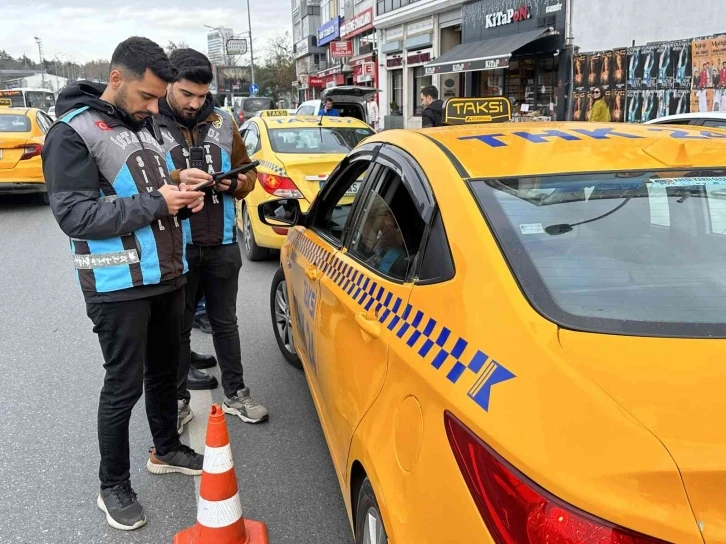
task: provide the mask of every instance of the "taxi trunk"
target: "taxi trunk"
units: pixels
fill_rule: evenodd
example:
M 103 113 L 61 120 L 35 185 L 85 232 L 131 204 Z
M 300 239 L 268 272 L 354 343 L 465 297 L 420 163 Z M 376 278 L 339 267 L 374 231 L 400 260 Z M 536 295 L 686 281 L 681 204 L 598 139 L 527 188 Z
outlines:
M 311 202 L 316 196 L 332 171 L 345 156 L 345 154 L 277 154 L 279 162 L 285 165 L 286 171 L 290 178 L 298 188 L 308 202 Z
M 31 133 L 0 133 L 0 170 L 10 170 L 15 168 L 26 153 L 26 143 L 29 147 L 34 143 L 26 137 Z
M 726 544 L 726 427 L 723 423 L 726 412 L 726 367 L 723 362 L 725 340 L 710 339 L 648 338 L 584 333 L 561 329 L 559 335 L 562 347 L 580 371 L 594 381 L 663 443 L 679 468 L 694 513 L 706 544 Z

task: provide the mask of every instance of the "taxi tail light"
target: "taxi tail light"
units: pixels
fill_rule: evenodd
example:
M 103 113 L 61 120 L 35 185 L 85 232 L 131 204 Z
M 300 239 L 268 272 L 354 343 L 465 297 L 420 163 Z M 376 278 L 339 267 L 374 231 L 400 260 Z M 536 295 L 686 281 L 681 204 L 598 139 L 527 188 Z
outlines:
M 259 173 L 258 171 L 258 180 L 265 191 L 273 195 L 284 198 L 299 199 L 305 198 L 303 195 L 295 184 L 290 178 L 271 174 Z
M 19 160 L 27 160 L 37 156 L 40 156 L 42 152 L 42 145 L 38 144 L 24 144 L 16 147 L 24 150 L 22 155 Z
M 450 413 L 445 412 L 446 432 L 456 460 L 477 507 L 494 541 L 500 544 L 667 544 L 662 541 L 624 529 L 588 514 L 556 498 L 532 482 L 505 461 Z
M 245 123 L 244 122 L 245 118 L 244 116 L 244 112 L 240 111 L 238 115 L 238 120 L 239 124 Z

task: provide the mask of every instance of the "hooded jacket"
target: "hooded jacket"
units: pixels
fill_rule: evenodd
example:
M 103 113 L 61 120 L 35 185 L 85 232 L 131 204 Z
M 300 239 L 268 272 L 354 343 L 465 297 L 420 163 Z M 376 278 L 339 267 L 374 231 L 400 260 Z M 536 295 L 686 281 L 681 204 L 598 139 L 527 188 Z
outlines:
M 203 146 L 207 173 L 224 172 L 251 162 L 236 124 L 231 116 L 222 110 L 215 107 L 213 97 L 209 94 L 197 117 L 198 121 L 192 127 L 179 120 L 165 98 L 159 100 L 159 115 L 155 117 L 155 121 L 164 135 L 167 164 L 173 181 L 179 183 L 182 170 L 188 168 L 189 147 L 199 145 Z M 237 182 L 233 190 L 225 192 L 205 191 L 205 206 L 201 211 L 183 222 L 187 243 L 202 246 L 212 246 L 236 243 L 236 199 L 242 199 L 254 189 L 257 173 L 254 169 L 245 174 L 245 182 Z
M 186 268 L 183 233 L 179 218 L 169 215 L 166 203 L 158 189 L 171 181 L 166 162 L 162 135 L 149 118 L 140 126 L 124 112 L 100 98 L 106 86 L 88 82 L 80 82 L 63 89 L 56 103 L 57 120 L 47 134 L 42 154 L 43 170 L 52 211 L 61 229 L 71 238 L 70 245 L 79 283 L 87 302 L 91 303 L 138 299 L 172 291 L 184 285 Z
M 434 100 L 431 104 L 424 109 L 422 113 L 422 128 L 435 127 L 442 126 L 442 122 L 443 102 L 440 100 Z

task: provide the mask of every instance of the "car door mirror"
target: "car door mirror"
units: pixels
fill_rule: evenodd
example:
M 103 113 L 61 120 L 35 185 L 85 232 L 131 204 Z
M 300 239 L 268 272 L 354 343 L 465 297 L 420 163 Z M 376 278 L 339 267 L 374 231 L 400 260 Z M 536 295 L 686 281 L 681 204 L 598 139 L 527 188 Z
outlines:
M 293 226 L 299 224 L 303 216 L 298 199 L 282 199 L 266 202 L 258 207 L 258 211 L 260 220 L 263 224 L 273 227 L 286 226 Z

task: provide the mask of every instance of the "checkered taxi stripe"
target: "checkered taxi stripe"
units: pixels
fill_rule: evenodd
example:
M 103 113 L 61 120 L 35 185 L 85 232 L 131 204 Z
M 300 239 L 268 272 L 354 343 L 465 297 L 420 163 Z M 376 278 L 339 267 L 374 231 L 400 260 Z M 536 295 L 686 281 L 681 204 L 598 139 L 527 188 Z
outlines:
M 262 159 L 258 159 L 261 166 L 272 171 L 275 174 L 281 176 L 287 176 L 285 169 L 281 165 Z
M 465 339 L 458 336 L 437 320 L 408 304 L 365 274 L 338 258 L 331 258 L 333 253 L 314 243 L 297 228 L 290 233 L 289 238 L 295 250 L 332 280 L 345 294 L 353 299 L 366 311 L 374 307 L 380 323 L 384 325 L 421 358 L 426 361 L 454 384 L 466 373 L 470 372 L 478 377 L 466 395 L 488 412 L 491 387 L 515 377 L 513 373 L 482 351 L 473 346 Z

